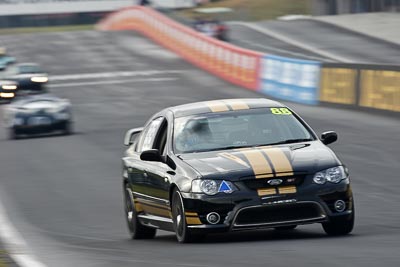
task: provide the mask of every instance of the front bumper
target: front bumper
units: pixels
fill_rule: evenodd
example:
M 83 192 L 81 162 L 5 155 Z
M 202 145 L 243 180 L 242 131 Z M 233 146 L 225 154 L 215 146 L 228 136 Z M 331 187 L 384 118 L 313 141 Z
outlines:
M 16 117 L 13 122 L 12 127 L 17 134 L 30 134 L 50 132 L 62 130 L 66 129 L 66 128 L 70 122 L 70 118 L 62 118 L 62 119 L 51 116 L 45 115 L 47 116 L 39 115 L 31 115 L 33 116 Z M 45 118 L 44 124 L 39 121 L 36 123 L 31 123 L 33 118 Z M 70 115 L 67 116 L 70 117 Z
M 331 184 L 319 185 L 310 183 L 298 186 L 296 193 L 278 194 L 260 197 L 257 191 L 246 189 L 242 186 L 238 186 L 241 190 L 228 194 L 220 193 L 214 196 L 208 196 L 204 194 L 182 193 L 187 220 L 188 227 L 194 230 L 204 230 L 216 232 L 227 231 L 235 231 L 257 229 L 306 224 L 326 222 L 335 217 L 349 217 L 353 211 L 353 197 L 349 181 L 348 179 L 336 184 Z M 207 220 L 207 214 L 214 212 L 220 214 L 220 221 L 216 224 L 210 224 Z M 341 212 L 335 211 L 334 204 L 338 200 L 343 200 L 346 204 L 345 210 Z

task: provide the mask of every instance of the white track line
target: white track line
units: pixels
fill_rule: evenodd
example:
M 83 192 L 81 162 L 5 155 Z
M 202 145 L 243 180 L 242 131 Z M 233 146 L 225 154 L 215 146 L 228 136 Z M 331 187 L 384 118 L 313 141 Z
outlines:
M 156 70 L 145 70 L 143 71 L 126 71 L 114 72 L 92 73 L 78 74 L 58 75 L 54 75 L 50 76 L 50 80 L 53 81 L 76 80 L 85 79 L 108 78 L 125 77 L 148 76 L 164 74 L 177 74 L 185 72 L 182 70 L 168 70 L 164 71 Z
M 159 78 L 143 78 L 124 80 L 115 80 L 95 81 L 83 82 L 65 83 L 53 84 L 49 84 L 49 87 L 55 88 L 60 87 L 78 87 L 90 85 L 97 85 L 116 84 L 120 84 L 138 82 L 152 82 L 171 81 L 175 81 L 179 78 L 161 77 Z
M 21 267 L 47 267 L 34 257 L 29 248 L 27 244 L 20 234 L 10 221 L 1 202 L 0 203 L 0 238 L 4 244 L 5 248 L 9 254 L 16 264 Z
M 289 54 L 294 56 L 301 57 L 309 59 L 322 61 L 326 60 L 325 58 L 307 55 L 302 54 L 297 52 L 295 52 L 288 50 L 272 47 L 268 46 L 253 42 L 254 41 L 242 40 L 241 41 L 241 42 L 246 43 L 253 46 L 262 48 L 273 51 L 278 52 Z
M 242 22 L 231 22 L 228 24 L 242 26 L 250 28 L 256 31 L 272 37 L 281 41 L 314 53 L 319 55 L 325 57 L 341 62 L 347 63 L 351 63 L 355 61 L 352 60 L 327 51 L 322 50 L 317 47 L 303 43 L 281 34 L 265 27 L 261 27 L 261 26 L 250 23 Z

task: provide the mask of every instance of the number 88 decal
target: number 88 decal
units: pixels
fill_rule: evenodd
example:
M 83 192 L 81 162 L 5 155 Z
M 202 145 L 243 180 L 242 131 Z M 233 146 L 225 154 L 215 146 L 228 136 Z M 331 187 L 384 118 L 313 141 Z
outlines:
M 272 114 L 279 115 L 290 115 L 293 113 L 287 108 L 270 108 L 270 109 L 272 113 Z

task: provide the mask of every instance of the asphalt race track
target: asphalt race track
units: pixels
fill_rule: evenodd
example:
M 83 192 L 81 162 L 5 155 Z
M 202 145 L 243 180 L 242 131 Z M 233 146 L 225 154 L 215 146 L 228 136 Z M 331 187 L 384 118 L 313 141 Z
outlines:
M 271 36 L 264 33 L 259 32 L 253 29 L 246 26 L 234 24 L 229 24 L 229 42 L 233 44 L 238 46 L 268 54 L 276 55 L 300 59 L 321 61 L 324 62 L 335 62 L 335 60 L 328 58 L 312 52 L 312 51 L 300 48 L 294 45 L 288 44 L 287 42 L 281 41 Z
M 315 60 L 326 62 L 331 61 L 354 63 L 396 65 L 400 64 L 400 53 L 398 45 L 375 39 L 324 23 L 311 20 L 275 21 L 266 21 L 255 23 L 256 27 L 269 30 L 287 38 L 308 48 L 307 50 L 277 40 L 271 36 L 259 32 L 251 28 L 238 25 L 230 25 L 230 35 L 233 43 L 246 48 L 270 54 Z M 331 58 L 327 60 L 325 53 L 331 55 Z M 319 55 L 317 51 L 323 51 L 325 55 Z M 299 53 L 304 55 L 298 55 Z
M 290 232 L 277 232 L 272 230 L 209 236 L 203 243 L 178 245 L 173 233 L 160 232 L 155 240 L 135 241 L 129 239 L 123 215 L 120 160 L 123 149 L 122 140 L 125 131 L 130 128 L 141 126 L 151 114 L 167 106 L 216 98 L 263 97 L 260 94 L 235 87 L 193 67 L 147 40 L 132 33 L 106 33 L 86 31 L 29 35 L 1 36 L 0 45 L 5 45 L 20 62 L 29 61 L 41 63 L 53 77 L 50 89 L 55 94 L 71 99 L 75 110 L 76 134 L 71 136 L 46 136 L 10 141 L 4 128 L 0 128 L 0 199 L 10 219 L 39 259 L 50 266 L 218 266 L 399 266 L 400 228 L 400 178 L 400 119 L 352 111 L 287 103 L 303 116 L 316 131 L 335 130 L 339 133 L 339 141 L 331 146 L 350 169 L 356 204 L 356 225 L 353 234 L 346 237 L 326 237 L 320 225 L 304 226 Z

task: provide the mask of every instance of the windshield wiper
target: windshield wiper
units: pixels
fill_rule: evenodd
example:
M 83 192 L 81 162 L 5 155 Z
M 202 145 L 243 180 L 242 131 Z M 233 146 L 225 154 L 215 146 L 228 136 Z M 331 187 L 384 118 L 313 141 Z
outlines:
M 289 139 L 274 143 L 268 145 L 275 145 L 284 144 L 297 143 L 309 141 L 313 141 L 313 139 L 308 138 L 305 138 L 301 139 Z

